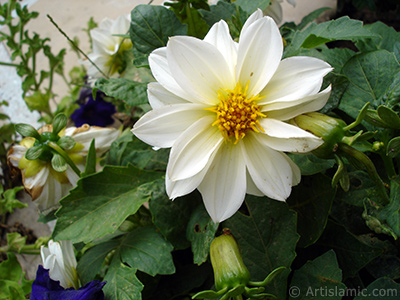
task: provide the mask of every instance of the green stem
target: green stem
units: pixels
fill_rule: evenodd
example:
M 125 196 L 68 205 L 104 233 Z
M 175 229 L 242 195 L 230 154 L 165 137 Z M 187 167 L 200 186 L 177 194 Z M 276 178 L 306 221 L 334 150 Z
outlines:
M 338 150 L 342 151 L 346 154 L 354 158 L 359 162 L 362 163 L 370 177 L 373 179 L 376 184 L 381 195 L 384 201 L 384 204 L 388 204 L 390 201 L 388 196 L 386 192 L 386 188 L 383 181 L 382 180 L 378 174 L 374 165 L 368 156 L 366 155 L 362 152 L 357 150 L 352 147 L 342 143 L 340 143 L 339 146 Z
M 195 23 L 193 19 L 192 13 L 190 8 L 190 4 L 188 2 L 185 7 L 185 8 L 187 15 L 188 19 L 189 31 L 190 33 L 190 28 L 192 28 L 192 34 L 195 36 L 197 36 L 196 28 Z
M 241 295 L 237 295 L 239 296 L 235 296 L 235 300 L 243 300 L 243 296 Z
M 33 245 L 26 245 L 24 246 L 16 252 L 19 254 L 23 254 L 38 255 L 40 254 L 40 251 L 35 244 L 31 244 Z M 6 245 L 1 247 L 0 248 L 0 253 L 15 252 L 15 248 L 8 246 L 10 245 Z
M 66 152 L 59 146 L 54 142 L 49 142 L 48 145 L 65 159 L 65 160 L 72 169 L 79 177 L 81 176 L 81 172 L 80 171 L 75 164 L 70 158 Z
M 19 67 L 21 65 L 17 64 L 4 62 L 0 62 L 0 65 L 7 66 L 15 67 Z
M 386 171 L 388 175 L 389 179 L 395 178 L 397 176 L 395 168 L 393 162 L 393 160 L 384 153 L 380 153 L 381 159 L 382 159 L 385 166 Z
M 68 37 L 68 36 L 58 25 L 52 18 L 51 16 L 47 14 L 47 16 L 50 21 L 65 38 L 70 42 L 72 46 L 88 60 L 107 80 L 109 78 L 85 53 L 81 50 L 75 42 Z

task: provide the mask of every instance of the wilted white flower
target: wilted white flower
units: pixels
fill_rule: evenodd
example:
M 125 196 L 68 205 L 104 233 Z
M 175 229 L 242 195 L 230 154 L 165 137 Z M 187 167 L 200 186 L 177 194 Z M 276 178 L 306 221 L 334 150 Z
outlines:
M 121 71 L 124 65 L 123 58 L 123 52 L 130 49 L 132 47 L 132 43 L 129 38 L 123 38 L 122 36 L 127 34 L 130 26 L 130 15 L 123 15 L 114 20 L 107 18 L 103 19 L 98 27 L 91 30 L 90 34 L 92 41 L 92 52 L 88 56 L 92 62 L 94 62 L 101 71 L 108 76 L 111 76 Z M 88 61 L 84 61 L 88 68 L 87 72 L 90 77 L 98 78 L 103 76 L 96 67 Z
M 280 24 L 282 21 L 283 17 L 283 13 L 281 3 L 284 1 L 282 0 L 271 0 L 270 5 L 263 11 L 264 15 L 272 17 L 277 24 Z M 294 0 L 287 0 L 287 2 L 291 4 L 293 6 L 297 5 L 296 4 Z
M 48 247 L 41 246 L 41 256 L 43 263 L 43 267 L 49 270 L 50 278 L 56 281 L 60 281 L 60 285 L 65 288 L 74 287 L 72 288 L 79 289 L 79 281 L 78 276 L 76 271 L 77 263 L 74 252 L 73 246 L 71 241 L 65 241 L 55 242 L 51 239 L 48 243 Z
M 157 82 L 148 84 L 149 101 L 153 109 L 147 113 L 134 125 L 132 132 L 143 141 L 155 147 L 171 148 L 166 176 L 166 190 L 171 199 L 193 192 L 197 188 L 202 195 L 207 211 L 215 222 L 220 222 L 232 216 L 242 204 L 246 193 L 260 196 L 265 195 L 274 199 L 283 201 L 290 195 L 292 186 L 300 182 L 300 170 L 284 152 L 307 152 L 321 145 L 321 139 L 301 129 L 286 122 L 297 115 L 321 109 L 329 99 L 331 87 L 320 92 L 324 76 L 333 69 L 322 60 L 311 57 L 290 57 L 281 61 L 283 50 L 283 42 L 276 23 L 269 17 L 264 17 L 260 9 L 250 16 L 244 25 L 237 44 L 230 36 L 228 26 L 225 21 L 216 22 L 203 40 L 187 36 L 171 37 L 166 47 L 153 51 L 149 57 L 151 70 Z
M 63 172 L 58 172 L 54 170 L 50 161 L 40 159 L 30 160 L 26 159 L 25 155 L 26 151 L 34 145 L 35 139 L 31 137 L 25 137 L 19 144 L 12 146 L 8 153 L 8 161 L 11 166 L 21 171 L 23 183 L 26 190 L 32 197 L 32 199 L 42 213 L 46 214 L 59 207 L 59 200 L 68 194 L 70 189 L 76 186 L 79 176 L 69 167 Z M 86 159 L 91 141 L 95 138 L 95 144 L 96 152 L 99 156 L 103 154 L 108 150 L 112 143 L 119 135 L 119 131 L 113 128 L 106 128 L 91 126 L 86 124 L 80 127 L 70 127 L 60 132 L 58 136 L 71 136 L 77 144 L 71 149 L 66 151 L 69 157 L 82 172 L 84 170 Z M 41 134 L 45 132 L 52 132 L 52 125 L 46 125 L 37 131 Z

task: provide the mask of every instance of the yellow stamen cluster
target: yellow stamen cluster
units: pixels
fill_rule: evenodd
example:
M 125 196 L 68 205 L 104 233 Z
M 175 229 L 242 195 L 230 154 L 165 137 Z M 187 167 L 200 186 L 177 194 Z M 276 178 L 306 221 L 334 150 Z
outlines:
M 233 90 L 222 90 L 218 92 L 219 104 L 215 107 L 207 109 L 217 114 L 217 120 L 212 124 L 213 126 L 217 125 L 220 131 L 226 140 L 231 140 L 234 136 L 235 142 L 234 140 L 235 145 L 239 140 L 244 138 L 247 132 L 250 130 L 257 132 L 264 131 L 260 124 L 259 119 L 267 116 L 261 112 L 257 101 L 262 98 L 259 95 L 247 97 L 248 83 L 243 91 L 242 87 L 239 81 Z

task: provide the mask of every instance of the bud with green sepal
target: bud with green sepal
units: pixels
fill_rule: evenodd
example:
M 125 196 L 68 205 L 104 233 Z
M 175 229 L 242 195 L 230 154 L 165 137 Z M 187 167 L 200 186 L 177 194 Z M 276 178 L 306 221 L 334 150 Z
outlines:
M 273 294 L 264 293 L 266 286 L 280 273 L 287 268 L 281 267 L 274 270 L 261 282 L 254 282 L 249 280 L 251 276 L 246 266 L 243 261 L 239 246 L 229 229 L 224 228 L 222 235 L 215 238 L 211 244 L 210 249 L 210 257 L 214 273 L 215 286 L 218 291 L 208 290 L 200 292 L 194 295 L 191 299 L 214 299 L 218 298 L 221 300 L 235 299 L 236 300 L 243 299 L 243 295 L 248 299 L 277 299 Z
M 389 201 L 385 186 L 378 174 L 372 162 L 366 154 L 352 146 L 355 144 L 364 141 L 373 137 L 375 133 L 371 132 L 363 133 L 362 129 L 355 134 L 349 131 L 360 124 L 369 112 L 368 107 L 370 103 L 366 103 L 360 112 L 356 120 L 347 126 L 343 120 L 319 113 L 315 112 L 300 115 L 291 120 L 292 123 L 306 130 L 323 139 L 324 143 L 311 152 L 320 158 L 327 159 L 334 158 L 338 164 L 338 168 L 332 180 L 332 186 L 334 187 L 339 183 L 346 192 L 349 188 L 349 179 L 345 168 L 344 157 L 355 163 L 356 168 L 365 169 L 373 180 L 374 180 L 381 195 L 381 203 L 386 205 Z M 367 143 L 366 150 L 375 151 L 374 146 Z M 384 110 L 387 115 L 391 114 Z
M 63 114 L 58 114 L 54 119 L 52 127 L 50 124 L 51 132 L 45 130 L 40 134 L 31 125 L 25 124 L 15 124 L 16 131 L 25 137 L 34 138 L 35 140 L 34 144 L 26 151 L 25 158 L 30 161 L 39 160 L 46 162 L 51 162 L 52 168 L 57 172 L 61 173 L 66 171 L 69 165 L 75 173 L 80 177 L 80 171 L 65 151 L 71 150 L 76 144 L 73 138 L 69 136 L 60 137 L 59 134 L 67 125 L 67 117 Z

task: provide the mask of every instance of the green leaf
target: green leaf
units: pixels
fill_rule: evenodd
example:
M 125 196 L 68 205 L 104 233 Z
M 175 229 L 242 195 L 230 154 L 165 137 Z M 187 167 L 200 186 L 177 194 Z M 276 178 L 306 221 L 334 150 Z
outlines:
M 169 38 L 176 35 L 186 35 L 187 31 L 187 27 L 185 24 L 181 24 L 174 12 L 163 6 L 147 5 L 137 5 L 131 12 L 131 20 L 130 35 L 134 49 L 137 53 L 136 57 L 142 56 L 146 57 L 155 49 L 166 46 Z
M 347 230 L 342 226 L 332 221 L 328 221 L 325 231 L 319 240 L 318 245 L 330 248 L 334 250 L 338 259 L 339 265 L 343 272 L 343 279 L 354 277 L 357 273 L 371 261 L 382 254 L 382 249 L 379 247 L 374 247 L 365 243 Z
M 279 299 L 285 299 L 287 290 L 287 285 L 286 281 L 290 271 L 290 266 L 296 255 L 295 249 L 299 236 L 296 231 L 296 212 L 289 210 L 286 203 L 263 197 L 246 196 L 246 201 L 248 216 L 238 212 L 232 217 L 223 223 L 223 226 L 229 228 L 237 240 L 241 249 L 244 262 L 251 273 L 251 281 L 262 281 L 270 272 L 279 267 L 285 266 L 288 270 L 281 273 L 277 277 L 271 284 L 266 287 L 267 292 L 273 294 Z
M 82 176 L 87 176 L 96 173 L 96 161 L 97 159 L 95 145 L 95 139 L 93 139 L 90 144 L 88 154 L 86 159 L 86 163 L 84 172 L 83 172 Z
M 116 98 L 124 101 L 131 106 L 135 106 L 148 103 L 147 94 L 147 83 L 137 82 L 128 79 L 120 78 L 111 78 L 109 79 L 101 78 L 96 81 L 95 86 L 97 88 L 103 92 L 108 96 Z
M 174 201 L 170 200 L 166 194 L 164 186 L 160 186 L 158 190 L 153 192 L 153 196 L 149 204 L 150 209 L 153 219 L 154 224 L 164 236 L 169 241 L 174 245 L 175 249 L 184 249 L 190 246 L 189 242 L 186 238 L 186 229 L 191 216 L 196 207 L 201 203 L 201 197 L 197 191 L 185 196 L 175 199 Z
M 308 49 L 323 45 L 328 42 L 339 40 L 349 40 L 354 41 L 365 38 L 369 38 L 380 37 L 364 28 L 361 21 L 350 19 L 346 16 L 338 19 L 318 24 L 312 23 L 301 31 L 295 31 L 291 37 L 291 41 L 285 49 L 285 57 L 298 55 L 302 48 Z
M 369 101 L 372 108 L 377 108 L 382 102 L 382 98 L 390 92 L 389 88 L 397 77 L 400 70 L 400 66 L 393 54 L 383 50 L 378 50 L 371 52 L 363 53 L 353 56 L 343 67 L 342 72 L 349 80 L 349 84 L 343 96 L 338 108 L 345 112 L 355 119 L 358 115 L 361 108 Z
M 323 13 L 332 8 L 327 7 L 323 7 L 318 9 L 317 9 L 306 16 L 305 16 L 297 26 L 296 28 L 297 30 L 301 30 L 303 29 L 312 22 Z
M 169 150 L 165 149 L 153 150 L 151 146 L 143 142 L 131 133 L 130 129 L 128 129 L 114 142 L 112 144 L 106 158 L 106 164 L 110 165 L 125 166 L 131 164 L 141 169 L 156 170 L 165 171 L 167 165 Z
M 85 252 L 78 262 L 77 269 L 78 274 L 81 281 L 83 285 L 95 279 L 96 275 L 100 272 L 103 262 L 104 263 L 105 259 L 110 252 L 119 246 L 120 242 L 119 240 L 111 240 L 94 246 Z
M 200 265 L 206 261 L 209 253 L 210 245 L 213 239 L 218 228 L 218 225 L 213 222 L 205 209 L 203 204 L 200 204 L 193 212 L 190 219 L 187 227 L 186 236 L 191 243 L 193 255 L 193 259 L 194 263 Z
M 304 41 L 301 47 L 308 48 L 313 48 L 331 41 L 344 40 L 350 40 L 354 41 L 359 39 L 379 37 L 377 34 L 372 33 L 363 27 L 363 23 L 358 20 L 353 20 L 346 16 L 345 16 L 338 19 L 325 22 L 319 24 L 313 28 L 309 35 Z
M 120 261 L 118 252 L 116 252 L 114 256 L 113 260 L 104 279 L 107 283 L 103 289 L 105 295 L 105 299 L 110 300 L 118 299 L 119 300 L 142 300 L 141 293 L 144 286 L 136 277 L 136 269 L 128 267 Z
M 358 49 L 362 52 L 372 51 L 375 50 L 382 49 L 386 50 L 390 52 L 394 52 L 396 43 L 400 42 L 400 33 L 396 31 L 393 27 L 387 25 L 379 21 L 371 24 L 364 25 L 364 28 L 377 35 L 377 38 L 371 38 L 357 41 L 356 45 Z
M 236 5 L 240 7 L 250 15 L 251 14 L 256 10 L 259 8 L 259 9 L 264 10 L 269 6 L 271 1 L 269 0 L 254 0 L 250 1 L 246 0 L 237 0 L 234 2 L 232 2 Z
M 227 3 L 222 1 L 218 1 L 216 5 L 211 5 L 209 11 L 201 9 L 199 10 L 203 16 L 204 19 L 210 27 L 211 26 L 220 20 L 224 20 L 226 21 L 231 19 L 234 14 L 235 16 L 237 7 L 232 3 Z
M 390 157 L 391 158 L 393 158 L 399 155 L 400 151 L 400 137 L 396 137 L 392 139 L 388 142 L 386 155 Z
M 390 186 L 390 203 L 382 209 L 382 210 L 379 214 L 379 220 L 386 222 L 399 238 L 400 234 L 400 184 L 396 181 L 392 179 Z
M 19 298 L 13 298 L 16 299 L 24 299 L 26 297 L 20 298 L 21 295 L 24 296 L 30 293 L 33 280 L 29 281 L 25 280 L 25 274 L 22 269 L 14 253 L 8 253 L 7 255 L 8 259 L 0 263 L 0 299 L 12 299 L 11 294 L 18 295 Z
M 106 166 L 103 171 L 78 180 L 78 186 L 70 192 L 70 194 L 61 200 L 62 207 L 58 210 L 56 214 L 58 218 L 56 226 L 53 233 L 54 238 L 58 240 L 72 240 L 74 243 L 82 241 L 86 243 L 94 240 L 103 236 L 114 232 L 128 216 L 135 213 L 143 203 L 149 200 L 156 183 L 152 182 L 164 176 L 162 172 L 153 172 L 140 170 L 134 167 L 114 167 Z
M 297 166 L 299 166 L 302 175 L 312 175 L 317 174 L 331 168 L 335 165 L 335 161 L 332 159 L 321 159 L 312 154 L 297 155 L 295 154 L 289 154 L 290 158 L 295 162 Z
M 313 260 L 306 263 L 298 270 L 294 272 L 289 291 L 290 299 L 294 300 L 308 299 L 323 300 L 327 299 L 327 294 L 322 293 L 325 291 L 336 292 L 333 296 L 329 294 L 329 300 L 341 300 L 346 287 L 342 282 L 342 272 L 339 267 L 334 250 L 330 250 Z
M 35 91 L 31 96 L 25 96 L 24 99 L 28 107 L 31 111 L 36 110 L 40 112 L 43 112 L 50 113 L 49 97 L 48 93 L 44 94 L 39 91 Z M 27 80 L 25 79 L 24 83 Z
M 331 186 L 331 179 L 322 175 L 314 175 L 316 176 L 303 177 L 301 185 L 294 187 L 290 196 L 287 201 L 289 207 L 298 213 L 297 229 L 301 237 L 297 245 L 304 248 L 316 242 L 322 233 L 326 225 L 331 208 L 335 193 Z
M 163 236 L 152 227 L 139 227 L 128 234 L 123 240 L 120 252 L 121 260 L 134 268 L 153 276 L 157 274 L 174 274 L 175 269 L 171 253 L 173 246 L 165 240 Z
M 398 300 L 400 293 L 400 284 L 386 277 L 383 277 L 376 280 L 367 286 L 367 288 L 362 290 L 361 294 L 356 296 L 354 300 Z
M 15 208 L 23 208 L 28 207 L 28 204 L 20 202 L 20 201 L 16 199 L 16 194 L 20 191 L 24 189 L 25 188 L 21 186 L 19 187 L 14 187 L 13 189 L 9 189 L 2 193 L 2 196 L 0 200 L 0 215 L 7 213 L 5 212 L 13 213 Z
M 386 106 L 382 105 L 381 105 L 377 107 L 377 112 L 381 120 L 387 124 L 390 128 L 399 129 L 400 129 L 400 117 L 390 108 Z

